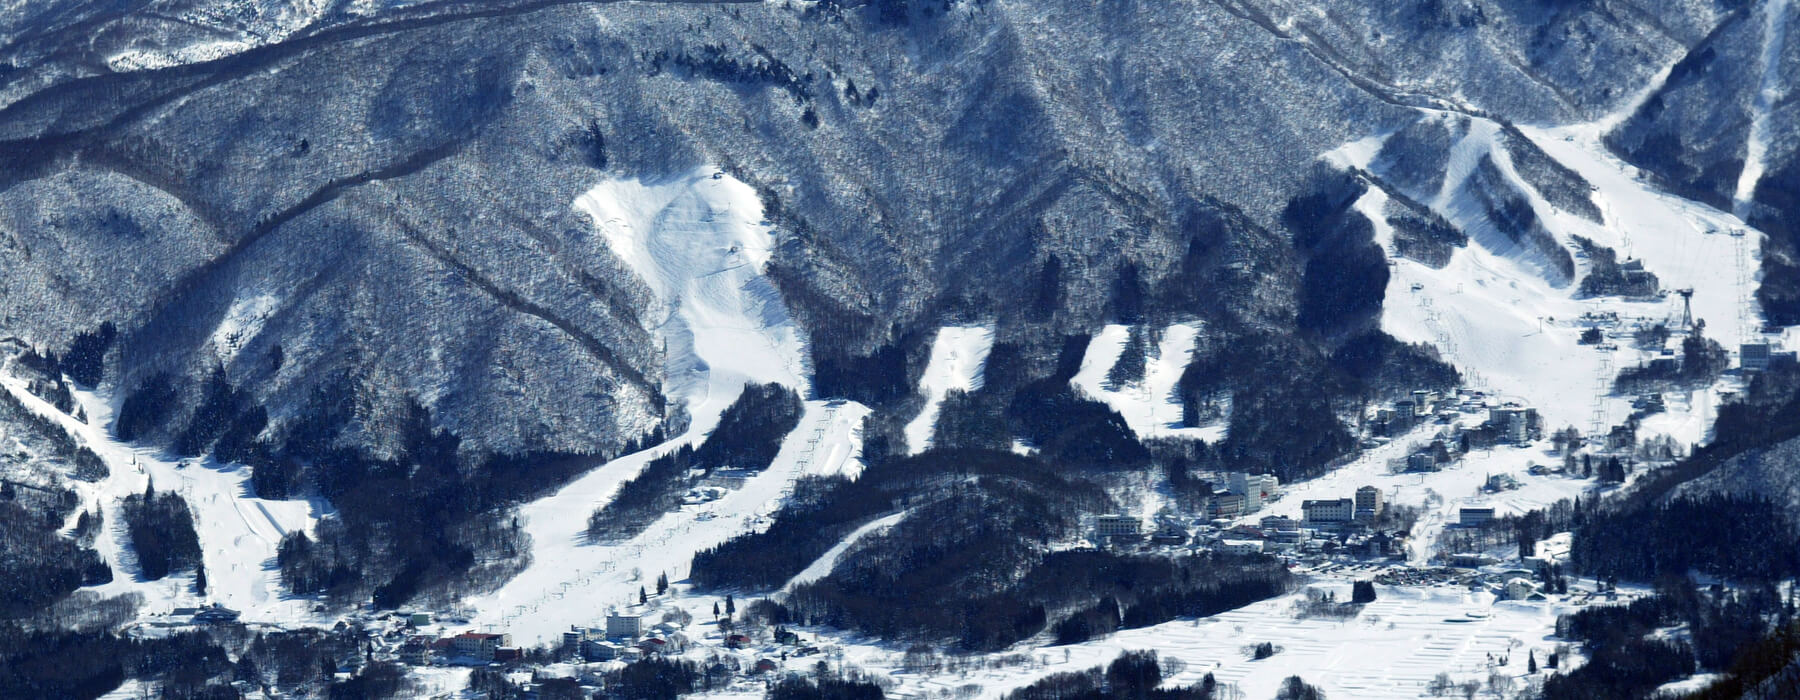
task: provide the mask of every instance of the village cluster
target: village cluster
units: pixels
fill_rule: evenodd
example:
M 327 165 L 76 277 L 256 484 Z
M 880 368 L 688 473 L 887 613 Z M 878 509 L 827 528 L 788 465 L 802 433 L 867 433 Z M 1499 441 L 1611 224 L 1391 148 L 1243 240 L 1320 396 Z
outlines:
M 1092 544 L 1104 547 L 1186 548 L 1232 554 L 1275 554 L 1312 567 L 1336 557 L 1404 560 L 1416 512 L 1393 509 L 1383 488 L 1366 483 L 1338 497 L 1302 500 L 1297 518 L 1292 515 L 1256 515 L 1284 496 L 1283 486 L 1275 475 L 1221 472 L 1203 475 L 1213 488 L 1202 515 L 1187 518 L 1166 508 L 1148 520 L 1117 513 L 1095 517 L 1091 531 Z M 1367 447 L 1379 448 L 1427 423 L 1443 426 L 1433 436 L 1385 465 L 1389 473 L 1434 473 L 1455 465 L 1468 451 L 1501 445 L 1525 447 L 1544 437 L 1537 410 L 1511 402 L 1494 402 L 1481 391 L 1462 391 L 1448 396 L 1422 389 L 1410 397 L 1373 410 L 1366 421 Z M 1476 528 L 1495 517 L 1495 508 L 1470 505 L 1457 508 L 1455 524 Z M 1507 474 L 1489 475 L 1481 490 L 1491 493 L 1518 488 L 1518 480 Z M 1485 418 L 1478 423 L 1462 419 L 1470 415 Z M 1532 470 L 1534 474 L 1550 474 L 1550 467 Z

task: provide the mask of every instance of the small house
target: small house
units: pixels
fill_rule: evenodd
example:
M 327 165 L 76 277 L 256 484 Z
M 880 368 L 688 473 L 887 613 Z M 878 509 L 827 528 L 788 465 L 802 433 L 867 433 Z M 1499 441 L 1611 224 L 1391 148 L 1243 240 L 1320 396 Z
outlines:
M 193 614 L 193 621 L 198 624 L 227 624 L 238 620 L 240 613 L 236 611 L 214 604 L 198 611 Z

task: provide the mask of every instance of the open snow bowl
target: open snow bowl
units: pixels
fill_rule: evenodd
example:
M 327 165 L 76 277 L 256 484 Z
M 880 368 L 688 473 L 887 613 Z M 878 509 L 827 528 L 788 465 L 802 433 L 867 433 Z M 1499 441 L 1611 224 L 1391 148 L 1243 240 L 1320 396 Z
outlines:
M 763 274 L 776 242 L 754 188 L 705 165 L 672 177 L 607 180 L 575 199 L 574 207 L 589 215 L 615 257 L 641 279 L 657 298 L 660 308 L 652 311 L 651 329 L 667 343 L 665 367 L 669 393 L 698 415 L 698 403 L 707 403 L 722 411 L 746 381 L 776 382 L 806 393 L 808 386 L 803 365 L 803 341 L 772 283 Z

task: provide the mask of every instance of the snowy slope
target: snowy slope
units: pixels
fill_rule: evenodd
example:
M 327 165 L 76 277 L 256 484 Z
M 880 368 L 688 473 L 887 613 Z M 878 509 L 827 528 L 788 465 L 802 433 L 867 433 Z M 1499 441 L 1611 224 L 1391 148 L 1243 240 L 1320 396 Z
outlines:
M 497 591 L 468 600 L 479 626 L 507 629 L 521 645 L 552 639 L 571 624 L 592 624 L 660 573 L 682 580 L 695 552 L 762 526 L 801 475 L 859 473 L 860 426 L 869 409 L 857 403 L 807 401 L 799 426 L 786 437 L 772 465 L 720 500 L 667 513 L 634 539 L 614 545 L 589 545 L 582 537 L 588 516 L 656 456 L 704 439 L 747 382 L 776 382 L 807 393 L 803 341 L 763 271 L 775 243 L 752 188 L 705 166 L 667 179 L 608 180 L 582 195 L 573 205 L 590 216 L 608 241 L 611 251 L 654 291 L 663 308 L 654 328 L 666 344 L 667 392 L 692 416 L 688 430 L 660 445 L 612 461 L 585 474 L 553 494 L 520 508 L 520 520 L 533 542 L 531 565 Z
M 1224 436 L 1224 422 L 1206 426 L 1182 427 L 1182 406 L 1175 394 L 1176 385 L 1191 360 L 1195 341 L 1200 331 L 1199 323 L 1179 323 L 1162 328 L 1154 356 L 1146 358 L 1145 374 L 1142 380 L 1111 390 L 1105 385 L 1108 374 L 1119 359 L 1130 332 L 1129 326 L 1114 324 L 1106 326 L 1090 340 L 1081 368 L 1071 380 L 1071 385 L 1087 396 L 1103 402 L 1121 415 L 1139 438 L 1180 437 L 1217 441 Z
M 1682 309 L 1679 295 L 1643 302 L 1616 298 L 1576 299 L 1577 285 L 1558 283 L 1536 259 L 1517 250 L 1488 247 L 1495 237 L 1472 234 L 1469 245 L 1456 251 L 1444 270 L 1393 255 L 1381 327 L 1403 341 L 1432 343 L 1476 385 L 1539 409 L 1548 428 L 1611 426 L 1630 414 L 1629 397 L 1604 396 L 1612 376 L 1653 356 L 1630 347 L 1631 327 L 1664 323 L 1678 330 Z M 1533 212 L 1561 246 L 1574 250 L 1577 235 L 1615 249 L 1621 260 L 1637 258 L 1669 289 L 1693 288 L 1693 317 L 1707 321 L 1706 335 L 1732 349 L 1760 322 L 1752 297 L 1761 237 L 1727 235 L 1745 225 L 1731 214 L 1655 190 L 1604 148 L 1599 137 L 1616 116 L 1587 124 L 1550 128 L 1520 128 L 1544 152 L 1591 183 L 1603 224 L 1554 207 L 1516 173 L 1497 125 L 1477 119 L 1452 149 L 1442 188 L 1426 204 L 1466 230 L 1492 226 L 1467 198 L 1463 184 L 1483 156 L 1491 158 L 1507 184 L 1527 197 Z M 1702 392 L 1651 421 L 1649 434 L 1663 432 L 1688 442 L 1702 441 L 1718 391 Z M 1393 231 L 1383 217 L 1388 195 L 1373 187 L 1355 206 L 1375 223 L 1378 242 L 1392 251 Z M 1579 345 L 1582 314 L 1616 313 L 1621 321 L 1600 347 Z M 1367 167 L 1374 151 L 1365 140 L 1343 146 L 1326 157 L 1342 166 Z
M 688 406 L 696 415 L 724 410 L 747 381 L 777 382 L 807 393 L 800 333 L 792 323 L 773 285 L 761 274 L 774 248 L 774 236 L 763 220 L 761 204 L 752 188 L 709 167 L 703 167 L 663 179 L 610 180 L 578 197 L 575 207 L 589 216 L 606 239 L 610 250 L 650 287 L 664 306 L 665 318 L 649 322 L 667 344 L 667 394 Z
M 1297 674 L 1326 691 L 1327 697 L 1393 699 L 1428 697 L 1427 684 L 1437 673 L 1448 672 L 1455 682 L 1485 681 L 1491 669 L 1523 686 L 1527 652 L 1534 652 L 1540 664 L 1554 646 L 1555 617 L 1580 609 L 1570 602 L 1530 603 L 1499 601 L 1491 594 L 1449 585 L 1412 587 L 1377 586 L 1378 599 L 1352 619 L 1298 618 L 1294 608 L 1307 594 L 1300 591 L 1210 617 L 1181 619 L 1153 626 L 1126 630 L 1084 643 L 1034 649 L 1020 649 L 962 658 L 968 662 L 957 673 L 907 671 L 904 647 L 874 644 L 866 640 L 834 640 L 826 652 L 895 683 L 889 697 L 961 697 L 998 698 L 1053 673 L 1073 672 L 1106 665 L 1126 650 L 1154 650 L 1165 663 L 1165 685 L 1192 685 L 1211 672 L 1219 683 L 1242 693 L 1223 697 L 1270 698 L 1285 677 Z M 1349 598 L 1350 578 L 1315 579 L 1308 587 Z M 1251 647 L 1265 641 L 1280 649 L 1275 657 L 1261 661 L 1251 660 Z M 813 658 L 788 659 L 786 669 L 804 673 L 810 669 Z M 733 689 L 709 697 L 758 697 Z M 1489 659 L 1510 656 L 1508 665 L 1489 667 Z
M 87 509 L 101 509 L 106 524 L 96 539 L 95 548 L 116 571 L 113 582 L 89 589 L 110 596 L 134 591 L 145 598 L 144 614 L 165 614 L 170 608 L 213 602 L 240 611 L 245 622 L 289 623 L 311 621 L 311 600 L 285 597 L 273 562 L 280 538 L 289 532 L 309 530 L 329 509 L 321 502 L 266 500 L 250 496 L 247 467 L 204 460 L 175 460 L 155 449 L 117 442 L 109 433 L 114 406 L 91 392 L 76 390 L 76 397 L 89 422 L 77 421 L 38 399 L 10 379 L 0 379 L 0 384 L 34 411 L 53 419 L 92 448 L 109 465 L 110 477 L 96 484 L 72 482 Z M 205 596 L 193 595 L 191 573 L 178 573 L 158 581 L 139 581 L 119 507 L 124 497 L 144 491 L 153 482 L 158 491 L 176 491 L 186 499 L 194 517 L 210 588 Z
M 811 564 L 783 585 L 782 590 L 789 590 L 796 586 L 818 580 L 828 575 L 845 552 L 864 537 L 888 529 L 906 518 L 910 511 L 904 511 L 873 520 L 851 532 L 841 541 L 828 550 Z
M 910 454 L 922 453 L 929 445 L 943 399 L 950 390 L 971 391 L 980 388 L 982 369 L 993 342 L 994 332 L 992 326 L 947 326 L 940 329 L 934 338 L 927 366 L 919 382 L 918 391 L 928 398 L 924 408 L 904 429 Z
M 615 460 L 555 494 L 522 507 L 519 518 L 533 540 L 531 565 L 497 591 L 465 601 L 476 613 L 472 621 L 479 627 L 507 630 L 520 645 L 551 641 L 571 624 L 598 625 L 609 608 L 629 605 L 640 587 L 650 588 L 659 573 L 667 573 L 671 581 L 685 580 L 694 552 L 717 545 L 739 534 L 761 530 L 800 476 L 854 472 L 858 467 L 854 450 L 861 446 L 857 432 L 867 409 L 858 404 L 833 405 L 809 400 L 799 428 L 789 435 L 771 466 L 716 502 L 684 507 L 663 516 L 631 541 L 610 545 L 587 544 L 582 537 L 588 515 L 616 488 L 621 473 L 635 473 L 652 455 L 672 448 L 693 433 L 654 449 Z

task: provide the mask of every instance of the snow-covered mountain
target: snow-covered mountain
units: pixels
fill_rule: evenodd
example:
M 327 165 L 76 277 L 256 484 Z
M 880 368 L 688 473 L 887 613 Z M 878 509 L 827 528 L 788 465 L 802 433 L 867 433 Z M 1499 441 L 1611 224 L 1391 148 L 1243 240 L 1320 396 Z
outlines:
M 1544 445 L 1505 447 L 1478 462 L 1515 482 L 1580 451 L 1547 437 L 1572 426 L 1596 455 L 1720 443 L 1714 424 L 1747 396 L 1783 406 L 1744 353 L 1800 345 L 1800 17 L 1787 0 L 1341 2 L 1337 0 L 811 0 L 788 2 L 0 1 L 0 436 L 9 481 L 46 494 L 14 511 L 37 563 L 69 542 L 113 568 L 109 582 L 59 570 L 58 587 L 145 598 L 139 621 L 207 600 L 231 606 L 249 623 L 323 626 L 357 605 L 425 607 L 535 644 L 628 606 L 661 573 L 683 594 L 773 595 L 800 621 L 868 634 L 942 632 L 940 619 L 877 596 L 927 584 L 982 628 L 942 643 L 968 651 L 1032 650 L 1068 621 L 1153 615 L 1093 579 L 1057 586 L 1101 514 L 1129 513 L 1156 527 L 1209 527 L 1228 473 L 1270 474 L 1324 499 L 1353 477 L 1382 484 L 1419 519 L 1402 559 L 1424 568 L 1460 504 L 1520 515 L 1569 497 L 1616 493 L 1613 483 L 1529 483 L 1511 497 L 1441 493 L 1485 487 L 1456 477 L 1389 482 L 1386 463 L 1479 429 L 1480 419 L 1421 412 L 1438 423 L 1377 434 L 1378 409 L 1433 392 L 1474 407 L 1530 406 Z M 1793 502 L 1790 442 L 1623 481 L 1663 494 L 1774 494 Z M 798 427 L 772 437 L 768 465 L 672 465 L 731 432 L 751 383 L 798 393 Z M 179 494 L 197 536 L 167 578 L 138 565 L 126 512 L 155 507 L 154 491 Z M 1488 648 L 1470 640 L 1459 651 L 1406 658 L 1404 673 L 1348 674 L 1318 650 L 1297 649 L 1333 694 L 1375 694 Z M 632 488 L 682 502 L 620 542 L 591 542 L 586 517 Z M 1491 618 L 1514 637 L 1556 625 L 1536 608 Z M 899 640 L 839 640 L 873 669 Z M 1233 683 L 1265 693 L 1280 679 L 1221 665 Z M 1245 581 L 1288 587 L 1287 574 L 1246 567 Z M 1489 599 L 1418 595 L 1431 606 L 1494 605 Z M 1198 661 L 1218 645 L 1171 634 Z M 1376 640 L 1398 651 L 1420 619 Z M 990 695 L 1042 676 L 1007 672 Z M 769 572 L 719 573 L 748 560 Z

